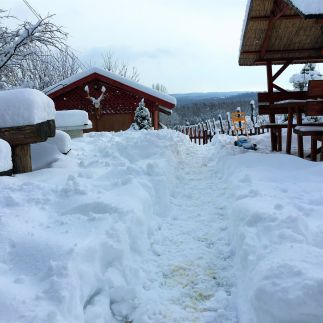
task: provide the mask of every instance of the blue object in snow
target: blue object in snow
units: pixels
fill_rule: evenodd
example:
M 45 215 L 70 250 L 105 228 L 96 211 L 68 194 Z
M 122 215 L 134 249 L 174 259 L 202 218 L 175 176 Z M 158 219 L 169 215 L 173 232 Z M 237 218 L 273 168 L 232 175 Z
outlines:
M 243 147 L 244 149 L 251 150 L 257 150 L 257 145 L 255 144 L 250 143 L 248 140 L 248 139 L 243 138 L 239 138 L 238 140 L 234 142 L 234 145 L 238 147 Z

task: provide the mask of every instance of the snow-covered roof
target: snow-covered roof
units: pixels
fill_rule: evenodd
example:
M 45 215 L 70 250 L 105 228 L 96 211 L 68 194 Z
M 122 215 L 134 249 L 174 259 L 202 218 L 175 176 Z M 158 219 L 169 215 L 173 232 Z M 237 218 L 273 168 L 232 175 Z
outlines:
M 0 128 L 12 127 L 19 126 L 32 125 L 46 121 L 55 119 L 55 106 L 53 101 L 43 93 L 37 90 L 31 89 L 16 89 L 10 90 L 0 91 Z
M 323 45 L 323 41 L 321 29 L 322 25 L 317 23 L 317 19 L 323 18 L 323 0 L 282 0 L 289 6 L 278 22 L 274 24 L 270 34 L 270 41 L 265 42 L 266 33 L 265 22 L 270 22 L 271 12 L 274 4 L 274 0 L 246 0 L 247 5 L 246 10 L 245 17 L 242 28 L 239 62 L 240 66 L 266 65 L 268 60 L 275 64 L 283 64 L 288 60 L 293 61 L 294 64 L 298 64 L 310 62 L 322 62 L 323 60 L 321 49 Z M 290 16 L 297 19 L 287 19 Z M 296 18 L 299 14 L 299 19 Z
M 95 73 L 106 77 L 118 82 L 155 97 L 165 101 L 174 105 L 176 105 L 176 99 L 171 96 L 155 90 L 149 87 L 143 85 L 139 83 L 120 76 L 116 74 L 102 69 L 97 67 L 93 67 L 89 69 L 84 71 L 83 71 L 60 82 L 45 89 L 44 92 L 48 95 L 57 91 L 69 85 L 90 75 Z
M 291 4 L 302 13 L 306 16 L 310 16 L 323 15 L 323 0 L 289 0 L 287 1 Z

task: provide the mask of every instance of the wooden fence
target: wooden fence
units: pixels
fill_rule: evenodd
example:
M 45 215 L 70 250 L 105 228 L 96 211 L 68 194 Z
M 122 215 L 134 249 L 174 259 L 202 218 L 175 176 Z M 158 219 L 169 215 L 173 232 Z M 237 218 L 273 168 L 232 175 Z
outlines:
M 217 134 L 226 134 L 231 136 L 235 136 L 237 135 L 233 130 L 229 128 L 226 130 L 221 126 L 220 130 L 214 118 L 213 120 L 209 120 L 201 123 L 197 125 L 189 126 L 175 126 L 175 130 L 179 131 L 184 134 L 189 136 L 190 140 L 196 144 L 203 145 L 207 144 L 212 141 L 213 137 Z M 269 130 L 258 127 L 253 128 L 248 130 L 248 135 L 251 136 L 263 134 Z M 245 135 L 247 134 L 239 132 L 238 135 Z

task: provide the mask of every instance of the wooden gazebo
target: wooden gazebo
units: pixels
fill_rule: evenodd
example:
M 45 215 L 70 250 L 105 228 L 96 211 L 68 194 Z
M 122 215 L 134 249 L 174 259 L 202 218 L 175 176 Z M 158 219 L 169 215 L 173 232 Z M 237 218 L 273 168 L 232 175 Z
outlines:
M 275 83 L 278 78 L 291 64 L 300 64 L 312 62 L 323 62 L 323 0 L 249 0 L 244 26 L 240 51 L 239 64 L 242 66 L 266 66 L 267 70 L 267 76 L 268 92 L 258 95 L 260 103 L 265 103 L 269 106 L 263 109 L 261 113 L 270 115 L 270 122 L 275 123 L 275 114 L 282 113 L 289 113 L 283 109 L 275 111 L 270 106 L 276 102 L 287 100 L 307 100 L 306 92 L 302 92 L 288 91 Z M 273 73 L 273 65 L 282 65 L 274 75 Z M 272 131 L 272 141 L 273 147 L 275 147 L 277 139 Z

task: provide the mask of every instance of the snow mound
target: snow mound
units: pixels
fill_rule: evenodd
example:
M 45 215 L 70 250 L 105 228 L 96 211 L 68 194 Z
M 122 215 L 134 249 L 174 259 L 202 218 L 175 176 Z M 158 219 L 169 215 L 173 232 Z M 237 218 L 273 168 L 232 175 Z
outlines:
M 71 150 L 71 138 L 66 132 L 58 130 L 56 130 L 55 137 L 51 138 L 48 139 L 47 142 L 56 146 L 59 152 L 66 154 Z
M 0 172 L 4 172 L 12 169 L 13 165 L 12 164 L 11 152 L 11 148 L 9 144 L 5 141 L 1 139 L 0 140 Z
M 219 171 L 223 173 L 224 182 L 229 192 L 228 200 L 233 246 L 236 251 L 235 270 L 237 274 L 238 304 L 240 323 L 283 323 L 298 322 L 307 323 L 322 322 L 323 314 L 323 217 L 322 163 L 312 163 L 295 157 L 282 154 L 265 154 L 245 152 L 225 146 L 224 141 L 219 140 L 213 144 L 220 160 Z
M 49 139 L 45 142 L 34 144 L 31 145 L 31 149 L 32 165 L 33 170 L 37 170 L 50 167 L 54 163 L 59 160 L 62 154 L 67 154 L 71 149 L 71 140 L 70 136 L 66 133 L 57 129 L 56 131 L 55 137 Z
M 65 110 L 61 111 L 57 111 L 55 116 L 56 126 L 60 128 L 67 127 L 69 127 L 82 126 L 90 124 L 90 121 L 88 117 L 88 113 L 86 111 L 80 110 Z
M 43 93 L 37 90 L 31 89 L 17 89 L 13 90 L 0 91 L 0 128 L 19 126 L 32 125 L 49 120 L 55 119 L 55 106 L 53 101 Z
M 63 156 L 49 168 L 15 177 L 12 181 L 5 179 L 0 181 L 1 228 L 0 243 L 0 296 L 1 322 L 45 323 L 81 323 L 105 322 L 114 323 L 130 320 L 138 305 L 138 296 L 145 292 L 143 278 L 148 265 L 142 262 L 143 256 L 151 253 L 151 237 L 156 229 L 156 218 L 166 215 L 169 202 L 169 184 L 173 181 L 183 148 L 191 144 L 185 136 L 169 130 L 155 132 L 91 133 L 72 141 L 72 150 L 67 156 Z M 137 314 L 137 322 L 143 323 L 145 314 Z

